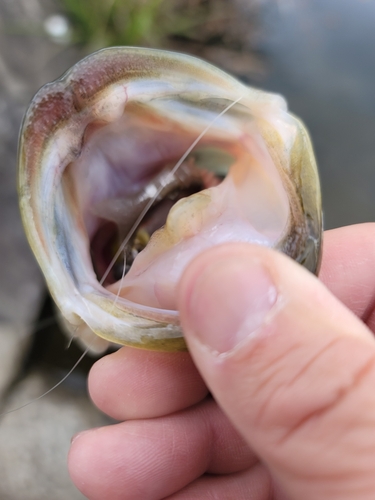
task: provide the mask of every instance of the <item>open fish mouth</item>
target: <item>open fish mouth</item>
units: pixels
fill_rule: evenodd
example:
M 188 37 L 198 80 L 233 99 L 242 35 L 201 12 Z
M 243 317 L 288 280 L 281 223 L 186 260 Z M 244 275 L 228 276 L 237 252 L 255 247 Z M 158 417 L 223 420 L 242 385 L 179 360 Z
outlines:
M 79 62 L 60 79 L 43 87 L 34 98 L 25 116 L 21 134 L 19 154 L 19 189 L 21 213 L 28 238 L 55 301 L 74 334 L 80 337 L 94 350 L 104 349 L 108 341 L 152 349 L 177 350 L 185 348 L 175 301 L 175 289 L 182 272 L 191 259 L 206 248 L 228 241 L 252 242 L 281 250 L 313 272 L 319 266 L 322 224 L 319 179 L 309 138 L 301 122 L 288 112 L 284 98 L 247 87 L 211 65 L 193 57 L 148 49 L 119 47 L 102 50 Z

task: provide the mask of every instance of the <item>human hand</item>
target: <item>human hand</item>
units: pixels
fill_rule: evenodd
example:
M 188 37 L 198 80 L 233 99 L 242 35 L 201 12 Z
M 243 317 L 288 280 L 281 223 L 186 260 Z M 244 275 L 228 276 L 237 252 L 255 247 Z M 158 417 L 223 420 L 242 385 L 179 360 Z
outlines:
M 283 255 L 260 247 L 241 244 L 229 244 L 211 249 L 197 257 L 184 273 L 179 289 L 181 321 L 192 358 L 188 353 L 158 353 L 124 348 L 94 364 L 88 385 L 93 401 L 105 412 L 122 422 L 118 424 L 81 433 L 73 442 L 69 458 L 70 475 L 77 486 L 90 500 L 227 499 L 276 500 L 375 499 L 375 341 L 371 332 L 375 326 L 375 225 L 365 224 L 327 232 L 325 236 L 323 261 L 320 276 L 326 287 L 312 275 Z M 215 399 L 207 396 L 208 386 Z

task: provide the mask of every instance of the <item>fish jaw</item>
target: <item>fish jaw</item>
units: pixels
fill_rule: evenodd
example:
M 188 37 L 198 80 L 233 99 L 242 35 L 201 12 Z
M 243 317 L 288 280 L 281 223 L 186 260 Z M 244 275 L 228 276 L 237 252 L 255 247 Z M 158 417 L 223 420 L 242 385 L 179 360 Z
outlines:
M 93 267 L 90 242 L 98 224 L 98 217 L 90 207 L 112 196 L 130 196 L 159 166 L 177 160 L 210 121 L 230 102 L 240 99 L 239 105 L 211 127 L 201 141 L 201 147 L 213 147 L 236 158 L 222 187 L 228 179 L 243 176 L 248 163 L 259 161 L 261 170 L 253 179 L 256 183 L 267 170 L 280 173 L 268 192 L 281 200 L 277 207 L 288 210 L 276 236 L 259 235 L 256 228 L 238 228 L 242 235 L 226 236 L 211 239 L 208 246 L 225 241 L 250 241 L 281 249 L 315 273 L 319 264 L 321 233 L 321 205 L 318 175 L 308 135 L 301 123 L 288 113 L 283 98 L 247 87 L 218 69 L 193 57 L 148 49 L 112 48 L 103 50 L 81 61 L 60 79 L 42 88 L 33 100 L 24 120 L 19 149 L 19 189 L 21 213 L 28 239 L 43 272 L 52 295 L 73 333 L 84 337 L 93 350 L 102 350 L 110 342 L 161 350 L 180 350 L 185 348 L 175 304 L 171 299 L 178 279 L 187 263 L 208 245 L 200 246 L 198 240 L 204 239 L 201 227 L 195 234 L 181 233 L 179 227 L 186 210 L 173 222 L 180 200 L 169 214 L 165 226 L 155 233 L 124 281 L 102 286 Z M 160 253 L 165 262 L 180 262 L 178 272 L 170 279 L 161 268 L 146 279 L 142 264 Z M 114 153 L 117 147 L 133 169 L 118 167 Z M 142 285 L 148 293 L 152 279 L 158 296 L 142 301 Z M 137 285 L 139 291 L 135 294 L 134 274 L 143 275 Z M 181 249 L 173 252 L 182 243 L 189 248 L 182 259 Z M 121 137 L 128 137 L 125 152 Z M 105 158 L 105 163 L 95 160 L 101 155 Z M 125 186 L 124 190 L 116 192 L 118 185 Z M 202 194 L 193 194 L 194 203 Z M 192 212 L 201 211 L 198 204 Z M 246 206 L 246 190 L 243 196 Z

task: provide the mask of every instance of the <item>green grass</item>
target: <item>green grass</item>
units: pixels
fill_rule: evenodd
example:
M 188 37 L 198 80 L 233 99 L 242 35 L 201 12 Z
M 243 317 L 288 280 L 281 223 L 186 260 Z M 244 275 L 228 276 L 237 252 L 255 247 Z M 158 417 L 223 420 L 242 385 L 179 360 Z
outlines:
M 165 46 L 168 38 L 175 35 L 185 36 L 193 29 L 204 21 L 207 16 L 207 8 L 201 0 L 86 0 L 61 0 L 62 5 L 72 24 L 74 34 L 73 41 L 94 48 L 117 45 L 142 45 Z

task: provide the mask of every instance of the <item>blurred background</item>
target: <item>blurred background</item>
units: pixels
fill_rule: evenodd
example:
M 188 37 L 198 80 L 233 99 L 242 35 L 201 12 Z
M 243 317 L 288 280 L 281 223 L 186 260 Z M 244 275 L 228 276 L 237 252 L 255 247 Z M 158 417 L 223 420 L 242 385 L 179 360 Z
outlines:
M 312 137 L 321 175 L 326 228 L 373 220 L 375 213 L 375 0 L 0 0 L 0 379 L 0 411 L 6 411 L 38 396 L 56 383 L 78 359 L 80 351 L 74 344 L 67 350 L 67 340 L 60 332 L 41 276 L 27 245 L 18 211 L 16 184 L 16 161 L 18 132 L 27 104 L 40 86 L 56 78 L 85 55 L 102 47 L 114 45 L 137 45 L 175 50 L 195 54 L 212 62 L 251 85 L 283 94 L 287 98 L 291 110 L 305 121 Z M 111 422 L 91 405 L 86 392 L 86 375 L 93 360 L 87 357 L 70 378 L 50 395 L 19 411 L 0 417 L 0 500 L 73 500 L 83 498 L 70 483 L 66 467 L 66 457 L 71 435 L 81 430 Z

